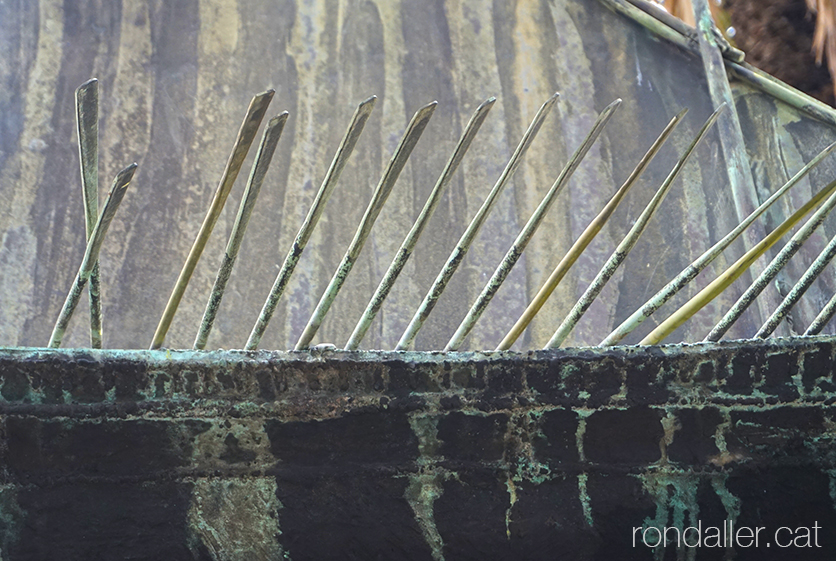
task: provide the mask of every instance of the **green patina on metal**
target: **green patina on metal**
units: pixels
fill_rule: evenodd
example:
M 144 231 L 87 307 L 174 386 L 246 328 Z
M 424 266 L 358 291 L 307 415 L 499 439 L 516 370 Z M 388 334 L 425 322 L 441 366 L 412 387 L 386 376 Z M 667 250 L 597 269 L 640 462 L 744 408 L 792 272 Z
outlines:
M 98 80 L 92 79 L 80 86 L 76 91 L 76 118 L 79 152 L 86 232 L 88 243 L 93 232 L 98 216 Z M 99 268 L 96 262 L 91 273 L 89 284 L 90 329 L 91 347 L 102 348 L 102 314 L 100 292 Z
M 732 490 L 724 481 L 752 469 L 771 470 L 772 461 L 818 472 L 830 468 L 825 453 L 836 439 L 832 423 L 799 428 L 782 420 L 788 408 L 810 419 L 813 411 L 831 411 L 836 395 L 831 387 L 834 338 L 822 337 L 768 341 L 643 347 L 589 348 L 533 352 L 447 353 L 316 350 L 300 352 L 163 350 L 145 351 L 6 349 L 0 351 L 0 394 L 8 431 L 30 426 L 15 438 L 38 438 L 39 453 L 56 470 L 72 458 L 57 457 L 48 435 L 81 434 L 101 426 L 95 447 L 74 450 L 85 462 L 107 473 L 112 443 L 109 436 L 141 430 L 155 436 L 154 454 L 134 460 L 151 486 L 170 479 L 186 486 L 185 516 L 190 551 L 224 551 L 230 559 L 242 559 L 256 548 L 267 558 L 294 558 L 301 518 L 311 508 L 322 516 L 335 507 L 356 515 L 371 498 L 385 488 L 387 518 L 401 502 L 432 559 L 452 558 L 456 547 L 449 525 L 451 512 L 463 512 L 465 498 L 481 497 L 502 533 L 503 544 L 517 541 L 534 514 L 564 507 L 577 514 L 580 527 L 557 516 L 553 531 L 599 531 L 616 507 L 602 505 L 602 485 L 639 486 L 625 511 L 646 513 L 623 522 L 635 526 L 668 526 L 683 530 L 702 517 L 707 488 L 733 521 L 758 499 Z M 0 513 L 13 521 L 26 519 L 26 498 L 17 498 L 15 482 Z M 313 508 L 298 495 L 313 492 L 305 501 L 326 501 Z M 335 529 L 351 522 L 329 521 Z

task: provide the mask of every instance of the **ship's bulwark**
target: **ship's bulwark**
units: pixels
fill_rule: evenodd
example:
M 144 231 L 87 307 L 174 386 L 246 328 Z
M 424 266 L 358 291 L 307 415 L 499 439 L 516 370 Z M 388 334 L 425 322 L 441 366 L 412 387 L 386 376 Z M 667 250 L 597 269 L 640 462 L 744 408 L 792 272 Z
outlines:
M 319 353 L 3 350 L 0 362 L 3 485 L 0 489 L 0 538 L 4 560 L 47 559 L 450 559 L 651 559 L 651 550 L 633 540 L 649 527 L 697 527 L 735 533 L 742 527 L 776 529 L 818 526 L 816 547 L 792 550 L 797 559 L 821 559 L 836 552 L 834 408 L 832 337 L 644 348 L 622 347 L 519 354 L 323 352 Z M 735 547 L 739 559 L 764 559 L 778 550 Z M 706 540 L 694 559 L 715 559 L 719 551 Z

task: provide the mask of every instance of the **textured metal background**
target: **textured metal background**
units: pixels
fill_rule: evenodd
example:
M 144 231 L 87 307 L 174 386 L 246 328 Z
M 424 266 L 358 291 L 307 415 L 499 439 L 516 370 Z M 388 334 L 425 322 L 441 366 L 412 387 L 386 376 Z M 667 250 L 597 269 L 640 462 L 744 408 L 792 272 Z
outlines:
M 542 347 L 651 196 L 711 111 L 701 60 L 660 40 L 592 0 L 519 1 L 245 1 L 45 1 L 0 3 L 0 344 L 44 346 L 83 253 L 85 232 L 75 136 L 73 90 L 91 76 L 101 80 L 100 183 L 104 189 L 118 170 L 135 160 L 140 169 L 113 224 L 101 256 L 105 347 L 146 348 L 215 188 L 249 98 L 270 86 L 277 91 L 268 116 L 288 109 L 290 115 L 207 347 L 242 347 L 356 105 L 372 93 L 381 98 L 261 344 L 262 348 L 292 348 L 347 246 L 378 179 L 413 111 L 435 98 L 440 104 L 382 213 L 363 254 L 315 340 L 343 345 L 441 170 L 473 109 L 491 94 L 498 99 L 405 270 L 364 341 L 363 348 L 393 348 L 452 247 L 490 189 L 538 106 L 557 90 L 562 97 L 417 341 L 417 349 L 442 348 L 524 223 L 602 108 L 618 96 L 625 102 L 568 187 L 474 331 L 468 348 L 494 348 L 571 244 L 625 178 L 665 124 L 681 107 L 691 107 L 689 115 L 608 225 L 576 265 L 515 348 Z M 716 131 L 709 134 L 626 263 L 574 331 L 567 344 L 594 344 L 736 222 Z M 761 200 L 836 137 L 833 130 L 744 85 L 734 87 L 753 170 Z M 183 301 L 165 345 L 191 347 L 244 185 L 241 175 Z M 744 288 L 745 276 L 728 293 L 677 331 L 670 340 L 700 340 Z M 794 319 L 804 328 L 835 287 L 829 271 L 809 292 Z M 712 268 L 653 318 L 659 320 L 743 251 L 739 242 Z M 65 345 L 88 345 L 84 305 L 74 317 Z M 729 335 L 750 336 L 763 319 L 749 312 Z M 803 251 L 783 276 L 791 286 L 813 257 Z M 811 176 L 816 188 L 832 177 L 836 165 L 831 160 Z M 796 208 L 811 192 L 806 183 L 787 199 Z M 774 226 L 789 206 L 770 213 L 767 223 Z M 780 300 L 776 288 L 764 296 L 772 308 Z M 625 341 L 636 342 L 651 327 L 647 324 Z M 826 240 L 821 236 L 810 243 L 821 250 Z

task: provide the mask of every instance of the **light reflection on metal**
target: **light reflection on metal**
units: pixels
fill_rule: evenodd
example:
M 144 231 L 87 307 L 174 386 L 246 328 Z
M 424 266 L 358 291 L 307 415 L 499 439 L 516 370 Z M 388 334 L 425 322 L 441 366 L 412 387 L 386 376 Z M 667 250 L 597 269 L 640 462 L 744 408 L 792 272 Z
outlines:
M 432 311 L 452 276 L 465 256 L 483 223 L 494 206 L 499 195 L 520 164 L 524 155 L 539 131 L 545 119 L 558 99 L 559 94 L 555 93 L 540 107 L 494 186 L 461 237 L 445 263 L 433 284 L 425 296 L 395 348 L 395 350 L 407 350 L 412 344 L 417 334 Z
M 499 344 L 496 350 L 508 350 L 514 343 L 537 314 L 571 267 L 604 226 L 628 192 L 641 176 L 649 164 L 676 127 L 681 121 L 688 109 L 684 109 L 672 119 L 647 151 L 625 182 L 616 192 L 600 212 L 590 223 L 555 268 L 521 316 Z
M 438 104 L 434 101 L 416 112 L 409 124 L 373 194 L 372 198 L 357 229 L 350 245 L 295 346 L 295 350 L 306 349 L 314 337 L 330 307 L 339 292 L 358 257 L 382 208 L 386 201 L 402 169 L 432 116 Z
M 445 351 L 457 350 L 472 330 L 491 300 L 514 266 L 550 208 L 557 195 L 568 182 L 621 103 L 622 99 L 616 99 L 601 112 L 589 133 L 567 163 L 554 183 L 519 234 L 499 265 L 446 346 Z

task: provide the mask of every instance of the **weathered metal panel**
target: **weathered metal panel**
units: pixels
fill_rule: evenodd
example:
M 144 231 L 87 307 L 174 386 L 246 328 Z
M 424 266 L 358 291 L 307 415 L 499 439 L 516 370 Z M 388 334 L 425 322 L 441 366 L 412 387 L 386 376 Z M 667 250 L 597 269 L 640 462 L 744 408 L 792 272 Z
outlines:
M 440 105 L 383 210 L 365 250 L 313 342 L 344 344 L 440 172 L 473 109 L 490 94 L 498 100 L 362 346 L 392 349 L 464 228 L 483 201 L 538 106 L 557 90 L 561 99 L 417 340 L 417 349 L 442 348 L 600 110 L 618 96 L 625 102 L 560 198 L 471 336 L 468 348 L 494 348 L 583 229 L 621 183 L 668 120 L 683 107 L 691 108 L 686 120 L 605 229 L 571 271 L 516 348 L 543 347 L 712 110 L 700 58 L 662 40 L 594 0 L 492 2 L 484 0 L 417 1 L 264 2 L 219 0 L 167 3 L 42 0 L 0 6 L 0 265 L 0 342 L 10 345 L 45 345 L 84 250 L 85 232 L 73 118 L 73 90 L 92 75 L 100 78 L 100 173 L 103 185 L 133 160 L 140 166 L 101 255 L 105 347 L 146 348 L 213 193 L 246 104 L 255 92 L 276 88 L 271 115 L 288 109 L 290 115 L 207 346 L 242 347 L 357 103 L 375 93 L 381 98 L 265 335 L 262 348 L 292 348 L 347 246 L 378 179 L 413 111 L 435 99 Z M 624 265 L 568 339 L 566 344 L 595 344 L 689 262 L 737 222 L 716 133 L 712 131 Z M 833 129 L 766 95 L 734 81 L 746 146 L 761 199 L 836 137 Z M 236 214 L 234 201 L 226 207 L 185 296 L 165 345 L 191 346 Z M 744 289 L 744 279 L 674 334 L 673 339 L 700 340 Z M 802 330 L 836 286 L 829 271 L 792 316 Z M 740 243 L 659 314 L 686 300 L 743 251 Z M 779 279 L 780 290 L 800 276 L 813 254 L 804 250 Z M 84 347 L 89 339 L 83 313 L 75 318 L 64 344 Z M 751 336 L 766 317 L 745 317 L 730 336 Z M 812 175 L 816 188 L 834 176 L 836 165 L 829 162 Z M 789 199 L 796 208 L 810 193 L 806 185 Z M 652 326 L 645 325 L 625 341 L 637 342 Z M 244 181 L 239 178 L 229 201 L 239 200 Z M 774 211 L 768 222 L 775 225 L 790 207 Z M 776 305 L 780 297 L 772 286 L 765 298 Z M 823 248 L 825 237 L 813 239 L 812 247 Z
M 817 547 L 784 549 L 803 559 L 826 559 L 836 551 L 834 427 L 833 337 L 765 342 L 517 353 L 255 352 L 129 351 L 16 349 L 0 352 L 0 544 L 4 559 L 163 559 L 292 560 L 355 559 L 660 559 L 646 547 L 632 544 L 635 527 L 720 527 L 725 522 L 768 530 L 758 548 L 734 547 L 737 559 L 764 559 L 776 529 L 819 526 Z M 683 548 L 691 560 L 715 559 L 726 547 Z

